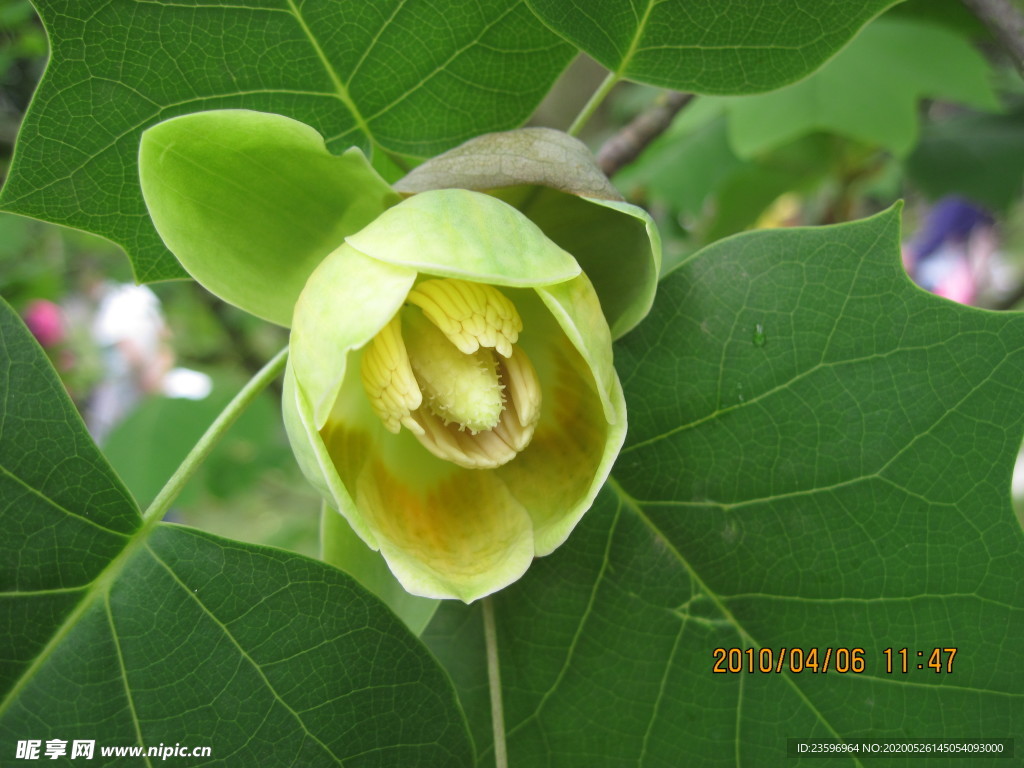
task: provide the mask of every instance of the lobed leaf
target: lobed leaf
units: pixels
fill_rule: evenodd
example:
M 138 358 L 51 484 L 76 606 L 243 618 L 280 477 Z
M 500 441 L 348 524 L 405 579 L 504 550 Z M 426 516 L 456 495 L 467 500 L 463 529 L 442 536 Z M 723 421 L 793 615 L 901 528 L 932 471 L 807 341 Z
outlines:
M 599 501 L 559 552 L 538 561 L 520 583 L 495 597 L 510 763 L 543 766 L 677 766 L 682 749 L 696 765 L 756 765 L 785 763 L 786 738 L 931 738 L 1017 734 L 1024 719 L 1024 653 L 1017 639 L 1024 630 L 1024 536 L 1010 509 L 1008 486 L 1024 423 L 1019 404 L 1024 376 L 1024 316 L 969 309 L 925 294 L 910 283 L 900 268 L 898 210 L 868 220 L 821 229 L 762 231 L 725 240 L 695 255 L 662 283 L 651 317 L 615 349 L 632 423 L 626 446 Z M 485 705 L 478 615 L 445 604 L 425 636 L 455 678 L 468 713 Z M 777 663 L 781 649 L 819 649 L 819 668 L 828 649 L 864 648 L 864 671 L 839 673 L 834 649 L 829 671 L 713 673 L 716 648 L 765 649 Z M 933 648 L 957 648 L 951 672 L 937 673 L 925 666 Z M 909 648 L 909 672 L 886 672 L 884 649 Z M 475 716 L 470 723 L 479 747 L 490 744 L 486 720 Z M 929 759 L 929 765 L 953 765 L 957 760 Z M 856 759 L 835 758 L 835 765 L 858 765 Z M 478 765 L 494 759 L 484 747 Z

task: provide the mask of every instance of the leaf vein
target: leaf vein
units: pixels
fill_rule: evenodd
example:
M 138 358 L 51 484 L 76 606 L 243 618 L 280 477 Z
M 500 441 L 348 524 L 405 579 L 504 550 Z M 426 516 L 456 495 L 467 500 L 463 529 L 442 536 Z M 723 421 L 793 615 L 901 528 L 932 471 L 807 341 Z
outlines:
M 288 6 L 303 33 L 308 40 L 326 73 L 334 86 L 337 97 L 349 111 L 362 132 L 372 143 L 377 144 L 369 128 L 367 119 L 363 115 L 351 97 L 347 87 L 327 57 L 317 38 L 313 34 L 294 0 L 286 0 Z
M 446 60 L 429 72 L 423 74 L 417 83 L 391 102 L 367 118 L 365 122 L 370 123 L 385 114 L 419 90 L 440 73 L 445 71 L 451 63 L 468 50 L 477 45 L 484 36 L 493 28 L 503 21 L 521 3 L 516 3 L 511 5 L 490 22 L 481 28 L 471 41 L 453 51 Z
M 70 517 L 84 522 L 97 529 L 111 534 L 123 539 L 129 540 L 132 536 L 103 525 L 82 514 L 72 511 L 45 494 L 30 485 L 4 466 L 0 464 L 0 473 L 9 478 L 30 493 L 43 501 L 56 510 Z
M 537 719 L 550 697 L 558 687 L 567 673 L 585 626 L 593 611 L 599 587 L 603 581 L 610 563 L 610 552 L 621 511 L 622 503 L 621 499 L 608 533 L 601 567 L 595 579 L 585 608 L 580 617 L 577 629 L 568 647 L 565 659 L 555 679 L 537 704 L 533 712 L 508 731 L 509 738 L 530 722 Z
M 309 729 L 299 713 L 287 703 L 274 687 L 266 675 L 262 666 L 245 650 L 231 631 L 200 599 L 197 594 L 184 583 L 170 565 L 161 558 L 147 543 L 146 548 L 155 561 L 165 569 L 172 579 L 184 592 L 216 626 L 220 628 L 227 640 L 232 644 L 243 659 L 250 664 L 274 699 L 279 702 L 298 724 L 304 733 L 327 753 L 338 766 L 345 766 L 344 761 L 337 755 L 320 739 Z
M 131 718 L 133 728 L 135 732 L 136 742 L 140 747 L 144 747 L 143 735 L 129 681 L 122 650 L 110 602 L 110 595 L 108 590 L 104 595 L 104 609 L 110 630 L 118 665 Z M 147 752 L 143 756 L 147 766 L 152 766 Z
M 610 478 L 607 484 L 620 497 L 620 507 L 627 506 L 676 558 L 700 590 L 704 592 L 720 612 L 733 627 L 747 645 L 758 650 L 762 647 L 749 633 L 727 607 L 720 596 L 712 590 L 700 577 L 675 545 L 654 523 L 644 512 L 640 503 L 627 493 L 614 478 Z M 784 681 L 803 702 L 811 713 L 835 739 L 841 738 L 836 730 L 803 691 L 787 673 L 783 672 L 779 677 Z M 854 760 L 856 764 L 860 765 L 859 761 Z
M 659 684 L 659 688 L 649 720 L 643 736 L 640 752 L 637 761 L 638 768 L 643 765 L 643 761 L 646 754 L 649 740 L 659 713 L 666 690 L 666 684 L 671 669 L 678 652 L 680 643 L 687 623 L 683 620 L 680 624 L 671 651 L 665 660 L 665 667 Z

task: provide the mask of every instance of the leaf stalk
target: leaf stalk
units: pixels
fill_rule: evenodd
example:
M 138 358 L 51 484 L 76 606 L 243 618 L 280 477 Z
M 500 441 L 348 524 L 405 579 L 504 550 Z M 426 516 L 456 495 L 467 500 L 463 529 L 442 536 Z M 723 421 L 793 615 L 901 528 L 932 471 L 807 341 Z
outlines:
M 508 768 L 507 746 L 506 745 L 504 719 L 496 627 L 492 596 L 482 599 L 482 606 L 487 662 L 495 758 L 495 768 Z
M 572 136 L 578 136 L 586 124 L 593 115 L 612 89 L 619 81 L 618 75 L 614 72 L 609 72 L 605 79 L 584 106 L 566 132 Z
M 221 437 L 251 403 L 282 371 L 287 360 L 288 350 L 286 346 L 260 369 L 235 396 L 214 421 L 193 447 L 171 477 L 163 487 L 143 514 L 143 524 L 162 519 L 171 505 L 201 465 L 206 460 Z

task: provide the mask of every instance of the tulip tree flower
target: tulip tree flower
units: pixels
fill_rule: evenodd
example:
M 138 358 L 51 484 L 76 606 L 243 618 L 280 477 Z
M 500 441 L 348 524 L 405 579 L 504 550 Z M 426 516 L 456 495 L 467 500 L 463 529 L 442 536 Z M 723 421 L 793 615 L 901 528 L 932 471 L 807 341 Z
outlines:
M 227 301 L 292 330 L 282 409 L 290 441 L 305 475 L 366 545 L 380 552 L 403 588 L 416 595 L 472 601 L 518 580 L 534 557 L 549 554 L 569 536 L 607 477 L 626 434 L 625 403 L 612 360 L 612 339 L 637 323 L 649 307 L 660 258 L 656 236 L 647 214 L 620 201 L 575 140 L 545 129 L 481 137 L 426 163 L 390 188 L 355 148 L 333 156 L 315 129 L 282 116 L 229 109 L 184 116 L 154 126 L 144 134 L 140 155 L 141 186 L 152 218 L 164 242 L 196 280 Z

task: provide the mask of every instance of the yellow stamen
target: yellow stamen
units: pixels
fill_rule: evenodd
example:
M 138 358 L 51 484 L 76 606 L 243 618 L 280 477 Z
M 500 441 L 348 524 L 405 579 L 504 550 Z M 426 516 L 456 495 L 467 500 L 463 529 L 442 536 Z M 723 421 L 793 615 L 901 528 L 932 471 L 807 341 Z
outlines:
M 425 408 L 421 408 L 414 414 L 425 433 L 417 438 L 434 455 L 463 467 L 471 469 L 486 469 L 498 467 L 515 458 L 518 452 L 506 443 L 493 431 L 485 431 L 474 434 L 459 430 L 455 424 L 445 425 L 437 415 Z
M 421 308 L 428 319 L 438 327 L 459 350 L 466 354 L 472 354 L 482 347 L 494 348 L 505 358 L 510 357 L 522 326 L 522 321 L 513 303 L 499 291 L 490 285 L 453 279 L 436 279 L 421 282 L 408 294 L 407 301 Z
M 388 430 L 398 434 L 401 424 L 410 429 L 424 447 L 439 458 L 470 469 L 496 468 L 510 461 L 529 445 L 540 417 L 541 396 L 539 378 L 524 351 L 516 345 L 523 321 L 510 300 L 492 286 L 452 279 L 422 281 L 410 292 L 407 303 L 416 306 L 399 312 L 365 349 L 362 361 L 362 381 L 373 409 Z
M 397 314 L 371 341 L 363 354 L 361 373 L 364 388 L 374 411 L 389 431 L 398 434 L 401 423 L 418 435 L 423 430 L 410 414 L 422 405 L 422 394 L 413 372 L 401 333 L 401 320 Z
M 514 347 L 514 353 L 501 363 L 502 379 L 521 427 L 533 429 L 540 417 L 541 392 L 539 381 L 535 370 L 527 355 L 518 347 Z

